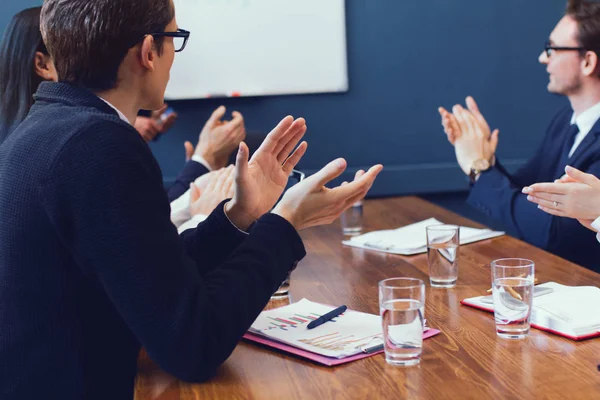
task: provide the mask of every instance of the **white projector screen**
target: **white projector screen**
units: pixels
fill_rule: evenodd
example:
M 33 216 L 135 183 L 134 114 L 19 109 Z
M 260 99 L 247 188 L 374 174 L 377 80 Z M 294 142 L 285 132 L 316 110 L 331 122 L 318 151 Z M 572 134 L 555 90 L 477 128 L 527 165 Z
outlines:
M 187 46 L 182 52 L 176 54 L 166 95 L 167 100 L 233 96 L 258 96 L 265 95 L 339 92 L 348 91 L 345 15 L 345 0 L 174 0 L 178 27 L 192 31 Z

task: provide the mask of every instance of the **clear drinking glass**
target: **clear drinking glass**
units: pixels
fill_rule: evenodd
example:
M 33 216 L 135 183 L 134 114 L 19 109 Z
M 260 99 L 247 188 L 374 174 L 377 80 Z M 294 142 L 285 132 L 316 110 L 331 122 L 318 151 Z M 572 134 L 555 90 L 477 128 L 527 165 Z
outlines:
M 391 278 L 379 282 L 379 293 L 380 313 L 382 320 L 385 356 L 388 364 L 399 366 L 409 366 L 419 364 L 422 351 L 424 316 L 425 294 L 425 286 L 422 280 L 410 278 Z
M 507 339 L 521 339 L 526 337 L 529 333 L 534 284 L 534 262 L 530 260 L 517 258 L 498 259 L 491 263 L 492 285 L 496 331 L 498 336 Z
M 458 276 L 458 261 L 460 241 L 460 231 L 459 226 L 453 225 L 434 225 L 426 227 L 428 261 L 429 269 L 430 283 L 432 287 L 451 288 L 455 286 Z
M 340 217 L 340 220 L 343 234 L 349 236 L 353 236 L 357 235 L 361 233 L 363 228 L 363 202 L 359 201 L 354 204 L 348 210 L 344 211 Z

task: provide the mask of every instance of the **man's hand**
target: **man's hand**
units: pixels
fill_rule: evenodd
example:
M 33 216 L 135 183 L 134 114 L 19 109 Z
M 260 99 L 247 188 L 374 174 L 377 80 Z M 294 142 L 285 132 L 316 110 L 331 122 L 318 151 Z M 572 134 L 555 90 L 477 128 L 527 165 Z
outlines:
M 177 113 L 170 113 L 164 120 L 160 118 L 164 112 L 169 107 L 166 103 L 158 110 L 152 111 L 150 117 L 137 116 L 134 123 L 134 127 L 146 142 L 152 141 L 156 136 L 169 130 L 177 118 Z
M 325 188 L 326 184 L 341 174 L 346 168 L 346 161 L 340 158 L 331 162 L 318 172 L 290 188 L 285 194 L 273 211 L 290 222 L 297 230 L 330 223 L 336 219 L 356 202 L 364 198 L 379 172 L 384 168 L 380 165 L 373 166 L 366 173 L 358 172 L 353 183 L 344 183 L 340 186 L 333 189 Z
M 307 146 L 306 142 L 302 142 L 294 151 L 294 149 L 306 132 L 306 124 L 303 118 L 295 119 L 289 115 L 281 121 L 267 136 L 262 144 L 249 161 L 249 150 L 245 143 L 240 143 L 236 161 L 235 172 L 234 195 L 232 200 L 226 204 L 225 211 L 232 222 L 240 229 L 245 230 L 257 219 L 262 215 L 270 211 L 284 190 L 292 170 L 300 160 L 306 151 Z
M 454 146 L 456 139 L 460 137 L 461 133 L 460 128 L 456 119 L 454 115 L 446 110 L 444 107 L 439 107 L 438 111 L 442 119 L 442 125 L 447 136 L 449 142 Z
M 199 214 L 206 215 L 211 213 L 217 206 L 222 201 L 233 196 L 234 169 L 232 164 L 231 166 L 215 171 L 209 172 L 190 184 L 190 196 L 189 209 L 191 217 Z
M 243 116 L 237 111 L 232 111 L 232 118 L 229 122 L 222 119 L 227 109 L 223 106 L 219 106 L 214 112 L 204 126 L 199 136 L 199 141 L 192 154 L 193 145 L 188 142 L 184 143 L 186 150 L 186 160 L 189 160 L 194 153 L 204 158 L 213 170 L 225 167 L 227 165 L 230 155 L 237 149 L 239 145 L 246 137 L 246 133 Z
M 585 226 L 591 229 L 589 225 L 594 220 L 600 216 L 600 180 L 593 175 L 585 173 L 567 165 L 566 169 L 567 177 L 564 177 L 554 183 L 539 183 L 523 188 L 522 192 L 528 195 L 527 199 L 532 202 L 538 204 L 538 208 L 552 215 L 577 219 Z
M 460 136 L 456 138 L 454 145 L 458 163 L 465 174 L 469 174 L 472 166 L 475 161 L 479 159 L 486 159 L 493 165 L 498 141 L 499 130 L 497 128 L 491 135 L 489 126 L 484 118 L 481 114 L 474 100 L 470 96 L 467 99 L 468 111 L 458 104 L 453 107 L 453 113 L 460 130 Z

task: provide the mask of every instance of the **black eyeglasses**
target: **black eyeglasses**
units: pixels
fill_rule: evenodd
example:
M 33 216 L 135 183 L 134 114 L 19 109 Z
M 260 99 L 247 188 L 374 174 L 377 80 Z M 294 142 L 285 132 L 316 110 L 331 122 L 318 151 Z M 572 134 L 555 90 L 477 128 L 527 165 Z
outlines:
M 175 32 L 166 32 L 150 33 L 151 36 L 156 37 L 172 37 L 174 44 L 175 52 L 181 52 L 185 48 L 190 35 L 189 31 L 183 29 L 179 29 Z
M 544 48 L 546 55 L 549 58 L 553 55 L 555 51 L 579 51 L 581 52 L 586 51 L 588 50 L 582 47 L 570 47 L 552 46 L 550 42 L 546 42 Z

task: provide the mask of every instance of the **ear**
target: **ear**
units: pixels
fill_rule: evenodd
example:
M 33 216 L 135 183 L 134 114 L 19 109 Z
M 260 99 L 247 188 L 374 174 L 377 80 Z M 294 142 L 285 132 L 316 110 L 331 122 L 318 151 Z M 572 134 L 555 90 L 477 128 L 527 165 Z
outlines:
M 598 63 L 599 61 L 598 56 L 599 55 L 592 51 L 587 51 L 584 56 L 583 63 L 583 71 L 584 75 L 589 76 L 593 75 L 597 71 L 599 67 Z
M 147 35 L 143 40 L 141 46 L 141 62 L 142 66 L 150 71 L 154 71 L 155 66 L 154 65 L 156 55 L 156 49 L 154 43 L 154 39 L 152 35 Z
M 36 52 L 34 58 L 34 69 L 36 74 L 46 81 L 53 81 L 57 80 L 55 74 L 56 76 L 54 65 L 49 55 L 44 54 L 41 52 Z

